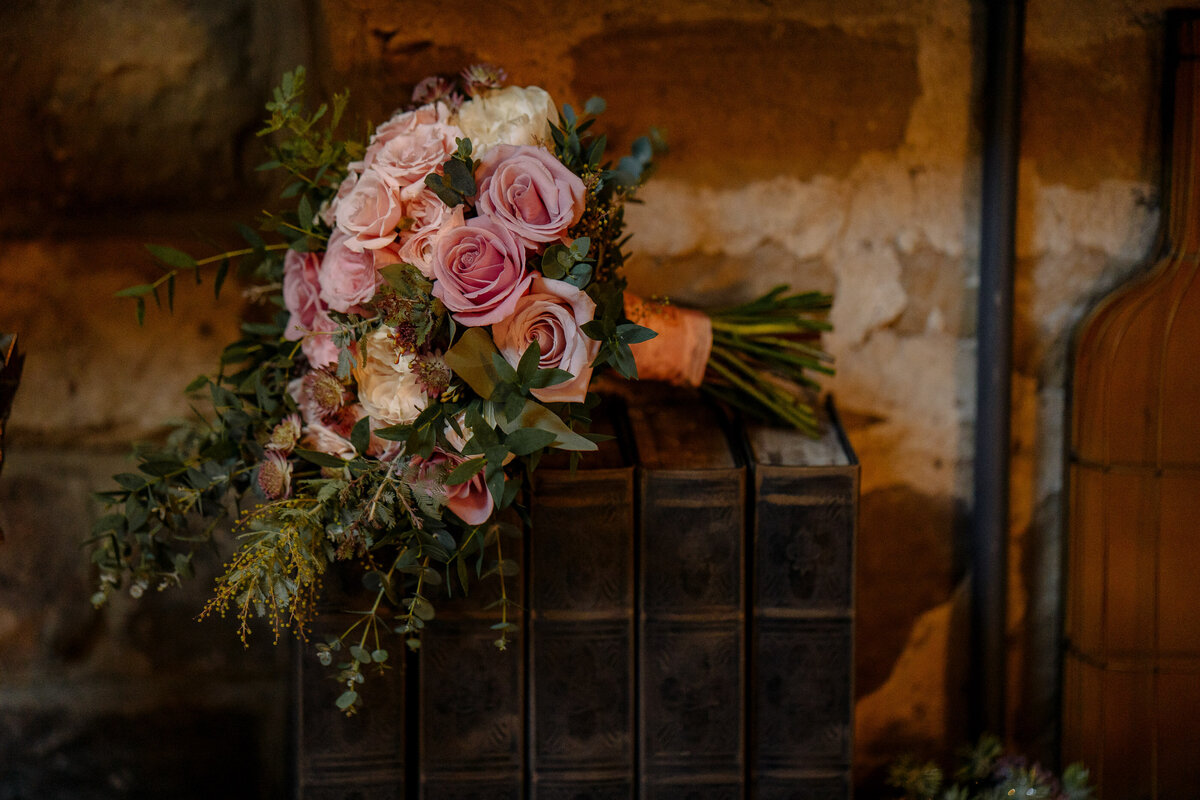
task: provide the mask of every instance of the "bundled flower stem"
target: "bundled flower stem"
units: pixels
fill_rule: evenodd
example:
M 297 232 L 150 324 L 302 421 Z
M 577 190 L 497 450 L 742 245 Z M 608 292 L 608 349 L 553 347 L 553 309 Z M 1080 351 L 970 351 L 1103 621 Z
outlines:
M 832 358 L 820 348 L 820 334 L 831 328 L 825 318 L 833 298 L 820 292 L 790 293 L 783 285 L 750 302 L 712 311 L 698 311 L 675 306 L 668 301 L 645 300 L 626 294 L 625 306 L 630 318 L 659 332 L 659 337 L 633 348 L 640 379 L 659 380 L 698 388 L 754 417 L 817 435 L 820 425 L 812 404 L 819 387 L 811 373 L 833 374 Z
M 832 304 L 832 296 L 818 292 L 787 294 L 787 287 L 779 286 L 752 302 L 708 312 L 712 322 L 713 345 L 702 389 L 756 417 L 794 427 L 812 435 L 819 431 L 812 400 L 820 385 L 811 377 L 812 373 L 833 374 L 832 357 L 821 349 L 819 335 L 831 327 L 825 317 Z

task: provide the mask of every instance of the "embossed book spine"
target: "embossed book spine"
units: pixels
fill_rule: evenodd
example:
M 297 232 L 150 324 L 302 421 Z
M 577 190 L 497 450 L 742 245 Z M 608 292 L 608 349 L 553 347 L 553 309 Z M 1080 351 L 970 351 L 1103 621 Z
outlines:
M 334 704 L 346 687 L 334 679 L 336 669 L 321 665 L 311 644 L 299 643 L 296 648 L 295 752 L 296 760 L 295 793 L 298 800 L 348 800 L 368 797 L 383 800 L 404 800 L 406 779 L 405 678 L 403 654 L 387 663 L 396 665 L 382 675 L 370 674 L 364 687 L 363 707 L 349 719 Z M 339 636 L 360 617 L 349 612 L 366 604 L 366 593 L 355 571 L 333 568 L 326 573 L 324 590 L 309 642 L 324 642 L 326 635 Z M 346 649 L 334 654 L 335 659 L 348 660 Z
M 650 402 L 632 402 L 629 412 L 638 458 L 639 601 L 638 608 L 640 765 L 641 797 L 647 800 L 734 800 L 745 796 L 745 599 L 744 560 L 746 471 L 741 454 L 731 448 L 722 414 L 692 393 L 657 391 Z
M 853 741 L 853 564 L 860 468 L 829 404 L 824 436 L 817 441 L 789 431 L 751 426 L 746 433 L 754 488 L 751 551 L 751 592 L 752 600 L 750 677 L 751 783 L 754 800 L 782 800 L 798 797 L 834 800 L 851 797 L 850 769 Z
M 535 471 L 531 505 L 532 529 L 527 541 L 527 633 L 529 681 L 528 751 L 529 767 L 527 797 L 537 800 L 627 800 L 634 794 L 633 685 L 633 559 L 633 466 L 616 441 L 607 441 L 596 452 L 584 454 L 574 474 L 563 464 L 546 462 Z M 602 416 L 592 430 L 603 430 Z
M 500 635 L 491 626 L 501 621 L 500 610 L 487 608 L 500 597 L 499 582 L 493 577 L 474 585 L 469 596 L 445 597 L 436 602 L 437 616 L 423 633 L 418 659 L 420 797 L 430 800 L 521 800 L 524 796 L 524 666 L 521 631 L 502 652 L 494 645 Z M 516 605 L 519 625 L 523 598 L 522 577 L 505 578 L 505 592 Z M 503 558 L 522 562 L 522 541 L 502 535 L 500 542 Z M 495 549 L 489 546 L 485 560 L 495 561 Z

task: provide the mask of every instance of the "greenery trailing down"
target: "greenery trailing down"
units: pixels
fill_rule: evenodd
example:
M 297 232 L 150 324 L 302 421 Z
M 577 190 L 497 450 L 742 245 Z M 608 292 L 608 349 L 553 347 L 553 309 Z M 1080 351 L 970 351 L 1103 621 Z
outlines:
M 934 762 L 919 762 L 907 755 L 889 767 L 888 785 L 896 789 L 903 800 L 1010 800 L 1017 797 L 1026 800 L 1090 800 L 1093 796 L 1088 770 L 1078 763 L 1068 765 L 1060 778 L 1036 763 L 1030 764 L 1026 758 L 1005 753 L 1000 739 L 986 733 L 974 747 L 968 747 L 959 751 L 959 763 L 953 774 L 953 783 L 947 783 L 942 769 Z
M 392 665 L 385 638 L 396 635 L 414 650 L 438 603 L 487 583 L 498 598 L 490 605 L 497 648 L 508 647 L 520 617 L 507 584 L 518 571 L 509 538 L 522 536 L 520 499 L 527 474 L 550 447 L 577 453 L 594 449 L 601 437 L 586 433 L 596 397 L 543 403 L 537 393 L 572 379 L 570 371 L 543 367 L 537 338 L 511 364 L 499 351 L 489 329 L 458 324 L 419 267 L 405 261 L 382 266 L 374 296 L 341 312 L 325 307 L 327 327 L 305 324 L 296 340 L 296 316 L 284 288 L 314 260 L 327 267 L 339 193 L 362 169 L 367 147 L 337 133 L 348 101 L 344 94 L 310 112 L 303 103 L 305 72 L 298 68 L 276 89 L 263 130 L 270 159 L 260 168 L 285 173 L 284 211 L 265 213 L 258 230 L 237 226 L 246 246 L 200 259 L 168 246 L 147 246 L 162 274 L 116 294 L 134 300 L 139 324 L 151 299 L 173 311 L 177 279 L 210 273 L 218 297 L 230 272 L 244 279 L 246 297 L 258 304 L 212 375 L 200 376 L 187 387 L 194 412 L 161 443 L 135 447 L 130 470 L 114 476 L 115 487 L 96 494 L 106 507 L 87 542 L 101 579 L 92 601 L 99 606 L 119 590 L 138 597 L 150 590 L 163 590 L 192 577 L 194 560 L 224 549 L 220 533 L 230 528 L 237 541 L 200 617 L 234 616 L 244 642 L 255 618 L 264 619 L 277 639 L 286 631 L 307 637 L 327 571 L 343 562 L 362 575 L 363 597 L 350 609 L 356 621 L 339 635 L 315 643 L 316 655 L 345 687 L 336 704 L 349 715 L 363 704 L 366 674 Z M 652 170 L 650 140 L 641 140 L 615 168 L 604 160 L 604 138 L 590 131 L 603 103 L 593 98 L 581 116 L 565 106 L 547 149 L 585 184 L 587 210 L 558 243 L 526 254 L 525 269 L 567 283 L 596 302 L 597 363 L 627 373 L 632 360 L 629 344 L 654 334 L 627 321 L 622 313 L 623 207 Z M 408 358 L 406 392 L 421 398 L 422 409 L 402 425 L 371 416 L 363 402 L 366 368 L 398 364 Z M 459 137 L 456 150 L 425 183 L 443 203 L 469 216 L 477 214 L 471 140 Z M 488 515 L 471 523 L 463 514 L 462 496 L 487 497 Z M 313 362 L 310 346 L 327 341 L 337 350 L 330 363 Z M 405 236 L 414 219 L 402 216 L 393 235 Z M 372 357 L 369 347 L 382 341 L 388 358 Z
M 832 357 L 820 348 L 820 333 L 832 329 L 826 319 L 833 297 L 819 292 L 788 293 L 787 287 L 781 286 L 748 303 L 708 312 L 712 321 L 713 345 L 702 389 L 757 418 L 794 427 L 810 435 L 818 433 L 818 420 L 813 405 L 819 386 L 810 373 L 833 374 Z

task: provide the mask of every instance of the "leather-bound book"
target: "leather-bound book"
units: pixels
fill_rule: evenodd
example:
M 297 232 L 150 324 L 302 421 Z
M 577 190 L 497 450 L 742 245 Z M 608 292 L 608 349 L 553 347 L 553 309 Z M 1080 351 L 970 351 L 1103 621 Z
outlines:
M 645 388 L 628 411 L 637 452 L 640 597 L 638 601 L 640 796 L 646 800 L 689 798 L 696 800 L 733 800 L 744 797 L 745 765 L 745 565 L 746 471 L 741 452 L 731 448 L 724 415 L 692 392 Z
M 784 800 L 798 797 L 828 799 L 851 797 L 850 769 L 853 743 L 853 569 L 860 468 L 829 403 L 824 435 L 816 440 L 792 431 L 750 426 L 746 435 L 753 483 L 751 562 L 750 752 L 752 797 L 758 800 Z
M 392 654 L 387 671 L 381 676 L 369 665 L 360 709 L 348 719 L 335 703 L 347 687 L 336 680 L 336 668 L 320 665 L 314 645 L 325 641 L 326 635 L 338 636 L 361 617 L 349 612 L 371 606 L 357 570 L 334 567 L 324 576 L 324 590 L 308 643 L 297 643 L 295 667 L 295 794 L 298 800 L 403 800 L 406 795 L 405 675 L 403 653 Z M 347 649 L 334 654 L 335 661 L 350 660 Z
M 537 800 L 626 800 L 634 795 L 634 572 L 633 568 L 634 476 L 630 459 L 616 440 L 602 443 L 598 451 L 585 454 L 573 473 L 559 452 L 535 470 L 531 504 L 532 530 L 526 541 L 528 710 L 528 797 Z M 620 409 L 612 405 L 597 409 L 592 431 L 617 431 L 623 422 L 611 419 Z
M 444 584 L 442 595 L 435 603 L 437 614 L 422 634 L 422 643 L 418 652 L 419 764 L 420 797 L 430 800 L 521 800 L 524 796 L 524 630 L 509 635 L 505 651 L 495 646 L 501 634 L 491 626 L 502 622 L 498 608 L 488 608 L 502 596 L 497 576 L 474 582 L 469 595 L 463 597 L 454 578 L 454 597 L 447 597 Z M 522 624 L 523 576 L 505 577 L 504 592 L 513 603 L 510 618 L 518 625 Z M 502 533 L 499 537 L 499 555 L 505 560 L 522 561 L 522 540 Z M 484 566 L 498 561 L 495 544 L 485 547 Z M 476 556 L 467 557 L 473 575 Z

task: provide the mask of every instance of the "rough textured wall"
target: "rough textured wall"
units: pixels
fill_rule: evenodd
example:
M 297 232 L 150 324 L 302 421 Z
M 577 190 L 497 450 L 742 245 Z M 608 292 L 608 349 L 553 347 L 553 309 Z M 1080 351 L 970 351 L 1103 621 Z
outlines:
M 947 753 L 965 737 L 966 592 L 960 544 L 969 507 L 979 209 L 980 7 L 962 0 L 811 0 L 777 3 L 606 0 L 583 6 L 553 2 L 388 3 L 381 0 L 146 0 L 29 2 L 0 6 L 1 143 L 8 154 L 0 175 L 0 328 L 20 330 L 30 357 L 11 427 L 11 459 L 0 482 L 0 521 L 10 536 L 0 555 L 0 784 L 26 790 L 105 783 L 95 797 L 145 789 L 155 775 L 173 775 L 169 793 L 229 794 L 238 769 L 263 774 L 264 795 L 278 786 L 282 654 L 268 644 L 246 656 L 220 624 L 191 622 L 205 585 L 94 613 L 77 543 L 96 511 L 86 495 L 117 468 L 127 439 L 156 435 L 161 420 L 186 411 L 179 388 L 210 365 L 235 326 L 236 302 L 215 306 L 206 287 L 188 290 L 173 325 L 152 310 L 144 330 L 111 292 L 154 273 L 138 243 L 162 240 L 197 251 L 271 200 L 250 169 L 261 159 L 254 135 L 261 104 L 282 70 L 305 61 L 325 91 L 351 86 L 361 120 L 383 119 L 414 80 L 479 60 L 502 63 L 515 83 L 543 85 L 561 102 L 604 96 L 616 148 L 658 124 L 673 148 L 631 218 L 634 288 L 704 304 L 740 299 L 780 282 L 836 292 L 830 347 L 840 371 L 832 382 L 863 466 L 861 537 L 858 545 L 857 772 L 864 785 L 876 786 L 883 763 L 901 752 Z M 1011 623 L 1014 730 L 1027 742 L 1052 736 L 1059 484 L 1065 354 L 1070 330 L 1091 302 L 1145 256 L 1156 224 L 1158 4 L 1030 0 L 1020 203 Z M 217 746 L 229 756 L 212 775 L 197 774 Z M 212 735 L 232 724 L 249 733 L 233 742 Z M 99 743 L 113 740 L 118 754 L 102 761 Z

